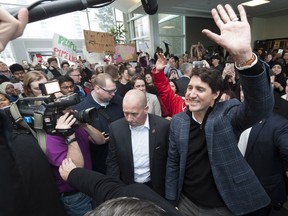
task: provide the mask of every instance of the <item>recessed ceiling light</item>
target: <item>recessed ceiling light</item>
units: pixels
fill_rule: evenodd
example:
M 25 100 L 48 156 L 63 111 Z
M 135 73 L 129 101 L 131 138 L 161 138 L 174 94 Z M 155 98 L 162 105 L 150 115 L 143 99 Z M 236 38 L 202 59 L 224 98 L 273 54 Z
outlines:
M 268 0 L 251 0 L 253 1 L 249 1 L 241 4 L 243 5 L 251 7 L 258 6 L 263 4 L 270 3 L 270 1 Z
M 171 29 L 176 27 L 174 26 L 163 26 L 162 28 L 167 29 Z

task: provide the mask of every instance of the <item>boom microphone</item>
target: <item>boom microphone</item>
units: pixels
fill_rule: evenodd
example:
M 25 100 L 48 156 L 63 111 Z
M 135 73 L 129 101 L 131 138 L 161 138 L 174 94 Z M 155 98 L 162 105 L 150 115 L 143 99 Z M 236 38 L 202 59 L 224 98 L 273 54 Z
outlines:
M 30 9 L 28 6 L 29 14 L 29 23 L 35 22 L 38 21 L 56 16 L 72 12 L 84 10 L 84 9 L 89 8 L 97 7 L 99 5 L 104 4 L 103 7 L 107 4 L 111 3 L 115 0 L 57 0 L 46 3 L 43 3 L 39 4 L 34 7 Z M 15 17 L 17 18 L 18 14 L 18 12 L 21 7 L 19 7 L 15 8 L 7 9 L 7 11 Z M 43 2 L 45 1 L 41 1 L 39 2 Z
M 142 4 L 143 7 L 145 12 L 150 15 L 154 15 L 157 11 L 158 9 L 158 5 L 157 0 L 141 0 Z

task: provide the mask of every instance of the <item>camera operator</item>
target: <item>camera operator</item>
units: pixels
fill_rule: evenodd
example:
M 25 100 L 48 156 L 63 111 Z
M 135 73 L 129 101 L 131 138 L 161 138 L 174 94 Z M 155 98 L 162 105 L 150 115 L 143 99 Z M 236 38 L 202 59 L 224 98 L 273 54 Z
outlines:
M 102 133 L 90 125 L 86 123 L 75 129 L 76 119 L 74 115 L 70 113 L 73 112 L 71 108 L 66 108 L 63 112 L 64 114 L 57 119 L 56 130 L 61 131 L 69 136 L 59 135 L 47 135 L 46 143 L 47 149 L 46 151 L 48 160 L 52 166 L 59 194 L 60 194 L 62 201 L 67 211 L 68 215 L 74 216 L 79 215 L 83 215 L 87 212 L 92 210 L 95 206 L 92 198 L 76 190 L 67 184 L 61 177 L 58 170 L 62 162 L 66 158 L 71 158 L 78 168 L 79 167 L 91 170 L 92 169 L 92 165 L 89 146 L 89 142 L 100 145 L 105 143 L 105 139 Z
M 12 123 L 5 111 L 0 108 L 0 168 L 1 172 L 0 185 L 1 196 L 0 197 L 0 215 L 7 215 L 12 216 L 16 215 L 43 216 L 66 216 L 65 212 L 57 193 L 55 183 L 52 176 L 49 164 L 43 152 L 40 148 L 35 138 L 28 132 L 20 134 L 12 133 Z M 0 51 L 4 50 L 8 42 L 22 35 L 25 27 L 28 21 L 28 11 L 25 7 L 18 11 L 18 19 L 16 19 L 0 6 Z

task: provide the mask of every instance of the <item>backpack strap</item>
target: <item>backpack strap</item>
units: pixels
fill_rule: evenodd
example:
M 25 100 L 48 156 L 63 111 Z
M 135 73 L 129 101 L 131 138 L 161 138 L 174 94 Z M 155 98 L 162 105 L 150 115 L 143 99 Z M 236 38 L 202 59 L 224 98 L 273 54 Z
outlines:
M 38 142 L 43 152 L 46 154 L 46 132 L 47 131 L 43 130 L 43 118 L 41 114 L 35 113 L 34 114 L 34 127 L 36 131 L 36 132 L 26 123 L 20 113 L 16 103 L 12 103 L 10 107 L 10 112 L 12 116 L 16 123 L 20 124 L 23 127 L 29 130 Z

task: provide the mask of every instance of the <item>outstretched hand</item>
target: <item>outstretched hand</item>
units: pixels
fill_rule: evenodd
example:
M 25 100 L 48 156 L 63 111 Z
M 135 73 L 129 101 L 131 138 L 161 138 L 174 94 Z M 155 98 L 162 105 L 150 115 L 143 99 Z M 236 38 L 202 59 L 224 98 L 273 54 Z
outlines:
M 1 34 L 0 41 L 0 51 L 3 51 L 9 41 L 14 39 L 22 35 L 26 26 L 28 22 L 28 10 L 25 8 L 20 9 L 18 15 L 18 20 L 16 19 L 11 15 L 4 9 L 0 7 L 0 36 Z
M 165 55 L 162 53 L 158 53 L 157 56 L 158 58 L 155 65 L 156 69 L 156 72 L 160 71 L 164 69 L 167 63 L 167 61 Z
M 73 163 L 71 158 L 67 158 L 69 159 L 64 159 L 62 162 L 61 166 L 59 168 L 59 172 L 61 176 L 64 181 L 67 181 L 69 175 L 72 170 L 76 168 L 76 165 Z
M 252 57 L 251 38 L 251 32 L 244 7 L 242 5 L 238 5 L 238 9 L 240 16 L 240 20 L 230 5 L 228 3 L 223 7 L 222 5 L 218 5 L 216 9 L 212 9 L 211 13 L 215 22 L 218 27 L 220 31 L 220 35 L 217 34 L 207 29 L 202 30 L 203 35 L 204 34 L 219 45 L 227 50 L 234 59 L 237 65 L 238 64 L 245 62 Z

